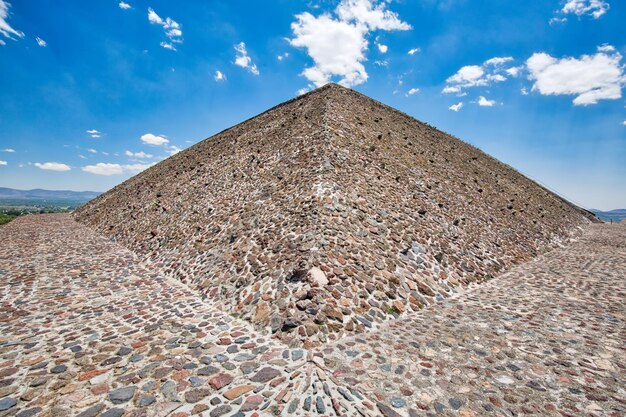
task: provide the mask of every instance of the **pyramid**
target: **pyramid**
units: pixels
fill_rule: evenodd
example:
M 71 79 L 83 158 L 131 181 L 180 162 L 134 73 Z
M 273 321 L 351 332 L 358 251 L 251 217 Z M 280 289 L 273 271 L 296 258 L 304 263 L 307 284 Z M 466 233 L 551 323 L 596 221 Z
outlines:
M 178 153 L 106 192 L 76 211 L 74 218 L 133 250 L 151 267 L 182 281 L 221 308 L 275 334 L 280 339 L 293 345 L 316 346 L 348 333 L 368 331 L 384 321 L 402 316 L 461 292 L 471 284 L 483 282 L 574 237 L 593 216 L 474 147 L 394 109 L 354 91 L 334 84 L 330 84 L 281 104 Z

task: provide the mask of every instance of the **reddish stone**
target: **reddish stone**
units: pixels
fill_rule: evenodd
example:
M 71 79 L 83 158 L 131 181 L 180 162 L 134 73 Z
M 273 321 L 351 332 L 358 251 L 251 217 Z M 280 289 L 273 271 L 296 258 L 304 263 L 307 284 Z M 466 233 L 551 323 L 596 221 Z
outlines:
M 229 374 L 224 373 L 220 373 L 209 380 L 209 383 L 214 389 L 219 390 L 225 386 L 231 384 L 234 378 Z
M 27 366 L 31 366 L 40 362 L 45 358 L 41 357 L 36 357 L 34 358 L 30 358 L 22 360 L 21 365 Z M 0 367 L 4 365 L 5 364 L 0 364 Z M 9 362 L 7 365 L 10 364 Z
M 98 395 L 103 394 L 109 392 L 109 385 L 106 383 L 102 383 L 91 387 L 91 391 L 94 395 Z
M 8 368 L 0 370 L 0 377 L 4 377 L 12 375 L 18 372 L 19 369 L 14 367 L 12 368 Z
M 279 385 L 285 381 L 287 379 L 284 377 L 280 377 L 282 378 L 278 378 L 271 381 L 269 385 L 272 387 L 275 387 Z
M 107 372 L 109 370 L 94 370 L 79 374 L 78 379 L 79 381 L 83 381 L 88 380 L 94 377 L 102 374 Z
M 254 389 L 256 387 L 253 385 L 243 385 L 241 386 L 235 387 L 230 389 L 223 394 L 227 399 L 232 400 L 233 400 L 250 391 Z
M 264 400 L 265 399 L 261 396 L 257 395 L 254 395 L 247 397 L 245 401 L 239 410 L 241 412 L 245 412 L 250 411 L 257 408 Z
M 189 377 L 190 373 L 188 370 L 183 369 L 175 372 L 171 376 L 174 381 L 181 381 Z

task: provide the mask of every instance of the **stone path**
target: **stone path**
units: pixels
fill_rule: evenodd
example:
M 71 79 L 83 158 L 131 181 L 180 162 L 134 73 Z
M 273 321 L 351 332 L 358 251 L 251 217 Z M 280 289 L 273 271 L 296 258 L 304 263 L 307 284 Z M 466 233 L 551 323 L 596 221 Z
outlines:
M 283 413 L 296 415 L 332 413 L 336 410 L 347 415 L 357 415 L 355 407 L 366 410 L 375 406 L 362 400 L 359 394 L 338 386 L 320 369 L 308 352 L 301 349 L 288 349 L 283 344 L 252 330 L 248 324 L 213 308 L 182 284 L 158 275 L 139 263 L 131 252 L 95 234 L 66 215 L 23 216 L 0 230 L 0 239 L 3 243 L 0 264 L 0 415 L 31 416 L 169 416 L 182 417 L 200 413 L 205 416 L 279 415 Z
M 291 349 L 210 305 L 182 284 L 157 274 L 129 251 L 81 226 L 65 214 L 21 217 L 0 229 L 0 417 L 9 416 L 200 416 L 331 415 L 364 416 L 508 416 L 531 415 L 580 416 L 625 416 L 626 408 L 626 225 L 592 225 L 579 242 L 539 258 L 464 294 L 385 325 L 375 331 L 333 342 L 317 350 Z
M 579 241 L 519 267 L 464 295 L 428 308 L 410 318 L 395 321 L 372 333 L 345 339 L 323 349 L 325 366 L 340 381 L 356 388 L 369 397 L 393 406 L 384 414 L 388 416 L 405 415 L 517 416 L 521 415 L 590 416 L 626 416 L 626 225 L 593 225 Z

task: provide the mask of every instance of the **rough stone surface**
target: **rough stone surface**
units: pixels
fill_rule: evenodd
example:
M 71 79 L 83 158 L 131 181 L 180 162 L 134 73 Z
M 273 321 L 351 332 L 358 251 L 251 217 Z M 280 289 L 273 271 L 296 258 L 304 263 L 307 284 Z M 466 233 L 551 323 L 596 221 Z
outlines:
M 474 285 L 467 292 L 388 323 L 371 332 L 333 342 L 316 349 L 289 348 L 224 313 L 177 281 L 159 274 L 126 249 L 99 236 L 62 214 L 21 217 L 0 229 L 4 257 L 0 258 L 0 370 L 7 376 L 0 378 L 0 388 L 12 393 L 0 399 L 1 406 L 11 415 L 74 415 L 103 407 L 102 417 L 120 417 L 125 410 L 132 416 L 187 415 L 193 410 L 206 414 L 315 415 L 370 416 L 382 415 L 429 416 L 438 413 L 469 417 L 489 415 L 622 416 L 626 411 L 626 363 L 624 358 L 626 278 L 626 225 L 592 225 L 578 241 L 518 267 L 486 284 Z M 131 362 L 132 354 L 123 355 L 123 362 L 101 365 L 125 345 L 143 357 Z M 233 375 L 233 382 L 216 391 L 206 379 L 222 374 Z M 124 397 L 127 401 L 116 407 L 108 394 L 133 387 Z M 45 370 L 49 363 L 64 363 L 66 372 L 55 374 Z M 208 378 L 198 374 L 206 365 L 217 368 Z M 198 390 L 203 390 L 194 404 L 184 401 Z M 242 346 L 241 351 L 228 352 L 230 346 Z M 44 382 L 31 386 L 45 375 Z M 244 350 L 244 361 L 237 360 Z
M 322 401 L 328 411 L 332 406 L 332 398 L 339 397 L 338 388 L 313 360 L 312 352 L 298 348 L 291 349 L 265 333 L 256 332 L 247 322 L 233 318 L 176 280 L 160 274 L 124 247 L 96 234 L 65 215 L 22 216 L 0 229 L 0 240 L 3 244 L 0 260 L 0 370 L 0 389 L 8 389 L 10 396 L 0 397 L 2 411 L 29 416 L 29 410 L 46 410 L 46 417 L 96 414 L 105 417 L 136 416 L 188 416 L 194 408 L 207 416 L 257 412 L 264 416 L 271 410 L 286 410 L 293 399 L 300 396 L 323 395 Z M 361 399 L 340 405 L 343 415 L 357 417 L 357 408 L 367 409 Z M 44 367 L 61 362 L 67 369 L 61 373 L 51 373 Z M 296 405 L 293 415 L 303 415 L 302 407 Z M 112 357 L 123 358 L 118 362 L 106 361 Z M 40 369 L 32 369 L 39 363 L 47 364 Z
M 579 241 L 540 257 L 466 293 L 425 309 L 409 317 L 386 324 L 374 332 L 356 337 L 349 337 L 324 347 L 320 363 L 341 384 L 355 388 L 366 397 L 375 398 L 385 406 L 380 411 L 386 415 L 425 415 L 434 414 L 474 416 L 544 415 L 549 416 L 626 416 L 626 357 L 624 350 L 626 326 L 626 224 L 592 226 Z
M 589 222 L 582 211 L 477 149 L 408 116 L 346 88 L 331 84 L 274 108 L 171 157 L 91 201 L 76 212 L 75 218 L 130 248 L 156 268 L 203 292 L 217 307 L 271 330 L 286 343 L 303 342 L 305 347 L 317 346 L 348 333 L 365 331 L 458 293 L 470 283 L 485 281 L 581 233 L 578 226 Z

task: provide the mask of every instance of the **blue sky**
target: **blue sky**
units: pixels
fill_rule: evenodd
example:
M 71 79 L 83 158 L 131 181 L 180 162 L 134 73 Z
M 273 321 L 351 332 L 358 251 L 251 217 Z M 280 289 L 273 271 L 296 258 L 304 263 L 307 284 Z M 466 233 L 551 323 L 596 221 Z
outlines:
M 0 0 L 0 186 L 104 191 L 163 158 L 300 93 L 329 81 L 342 83 L 469 142 L 575 202 L 589 208 L 609 209 L 626 206 L 626 102 L 624 98 L 626 35 L 621 27 L 626 19 L 626 3 L 615 0 L 560 0 L 526 1 L 454 0 L 216 1 L 173 2 L 164 0 L 92 1 Z

